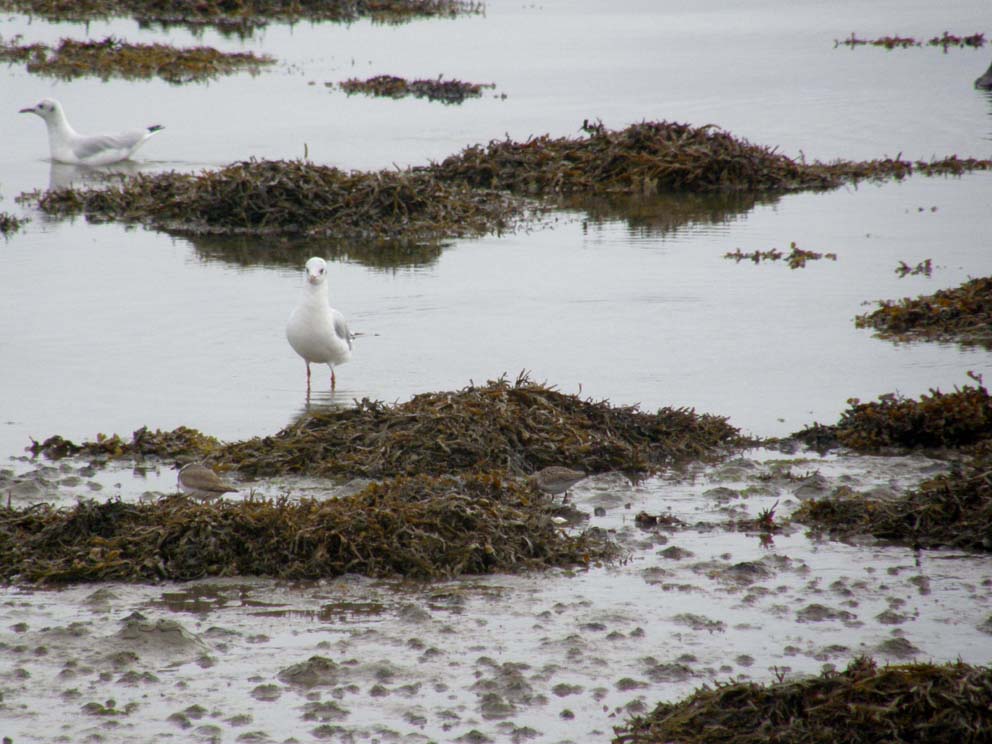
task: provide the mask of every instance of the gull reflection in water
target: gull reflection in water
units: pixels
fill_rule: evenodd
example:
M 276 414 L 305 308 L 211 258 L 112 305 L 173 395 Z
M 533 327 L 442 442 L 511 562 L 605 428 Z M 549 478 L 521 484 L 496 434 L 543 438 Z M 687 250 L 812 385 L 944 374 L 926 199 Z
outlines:
M 49 190 L 65 188 L 79 184 L 89 185 L 103 183 L 116 178 L 138 174 L 147 166 L 133 161 L 124 161 L 109 165 L 97 166 L 76 165 L 52 161 L 50 165 Z

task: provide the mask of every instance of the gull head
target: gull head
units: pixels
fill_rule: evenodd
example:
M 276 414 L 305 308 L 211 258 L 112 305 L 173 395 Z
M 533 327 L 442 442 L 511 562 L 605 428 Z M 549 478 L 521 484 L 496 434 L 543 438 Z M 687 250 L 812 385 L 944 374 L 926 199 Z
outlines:
M 33 106 L 20 109 L 18 113 L 32 113 L 37 115 L 47 121 L 56 118 L 62 114 L 62 108 L 57 100 L 47 99 L 43 99 Z
M 326 281 L 326 263 L 323 258 L 316 257 L 312 257 L 305 263 L 306 278 L 309 285 L 314 286 L 318 286 L 322 284 Z

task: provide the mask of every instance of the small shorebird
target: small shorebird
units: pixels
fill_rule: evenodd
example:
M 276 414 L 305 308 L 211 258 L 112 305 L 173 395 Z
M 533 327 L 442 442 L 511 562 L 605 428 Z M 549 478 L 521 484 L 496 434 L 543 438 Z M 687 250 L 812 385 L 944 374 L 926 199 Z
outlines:
M 33 106 L 20 109 L 19 113 L 33 113 L 44 120 L 48 132 L 51 160 L 58 162 L 79 165 L 99 166 L 126 160 L 150 137 L 164 128 L 158 125 L 111 134 L 85 135 L 77 133 L 70 125 L 59 102 L 52 99 L 44 99 Z
M 319 257 L 312 257 L 305 263 L 306 281 L 303 299 L 291 314 L 286 329 L 286 336 L 290 346 L 305 360 L 307 372 L 307 389 L 309 393 L 311 378 L 310 363 L 328 364 L 331 372 L 331 390 L 337 387 L 334 366 L 350 361 L 353 337 L 342 314 L 328 304 L 327 263 Z
M 548 466 L 530 476 L 529 480 L 541 491 L 550 495 L 566 494 L 571 487 L 586 477 L 586 473 L 582 471 L 560 466 Z
M 227 492 L 238 491 L 237 487 L 230 483 L 221 479 L 213 470 L 200 463 L 189 463 L 180 470 L 178 476 L 178 483 L 181 490 L 188 495 L 199 499 L 216 498 Z

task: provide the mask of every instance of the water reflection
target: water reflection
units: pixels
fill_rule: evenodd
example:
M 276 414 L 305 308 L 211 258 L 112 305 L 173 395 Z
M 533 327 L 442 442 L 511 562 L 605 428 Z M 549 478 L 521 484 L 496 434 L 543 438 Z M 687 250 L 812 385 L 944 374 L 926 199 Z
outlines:
M 588 216 L 584 229 L 591 225 L 599 227 L 609 222 L 621 221 L 626 223 L 629 233 L 636 237 L 671 237 L 686 229 L 702 225 L 722 225 L 737 221 L 757 206 L 776 203 L 780 197 L 737 192 L 705 195 L 695 194 L 673 193 L 631 196 L 619 195 L 574 198 L 563 203 L 563 207 L 584 211 Z
M 357 393 L 353 391 L 327 389 L 314 391 L 307 390 L 305 396 L 303 404 L 289 426 L 294 426 L 309 414 L 321 412 L 341 410 L 352 406 L 358 397 Z M 315 380 L 323 377 L 315 372 Z
M 131 161 L 125 161 L 103 166 L 74 165 L 52 161 L 50 165 L 48 190 L 67 188 L 76 184 L 87 185 L 96 184 L 105 185 L 107 181 L 136 175 L 145 170 L 158 170 L 153 165 Z
M 193 247 L 197 255 L 207 262 L 214 261 L 237 265 L 277 268 L 299 268 L 312 256 L 316 255 L 336 260 L 353 262 L 376 270 L 389 271 L 430 266 L 436 263 L 444 249 L 444 243 L 418 243 L 410 241 L 364 241 L 321 238 L 298 238 L 275 236 L 184 236 Z

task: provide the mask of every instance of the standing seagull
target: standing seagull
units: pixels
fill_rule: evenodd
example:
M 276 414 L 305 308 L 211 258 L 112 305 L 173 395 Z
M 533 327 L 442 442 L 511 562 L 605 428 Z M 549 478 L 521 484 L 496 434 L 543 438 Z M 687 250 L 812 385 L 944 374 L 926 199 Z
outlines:
M 59 102 L 51 99 L 43 99 L 34 106 L 20 109 L 20 113 L 32 113 L 44 119 L 48 131 L 51 160 L 58 162 L 79 165 L 99 166 L 126 160 L 150 137 L 163 128 L 159 125 L 112 134 L 94 135 L 83 135 L 78 133 L 71 127 Z
M 305 360 L 307 371 L 307 389 L 309 393 L 311 378 L 310 363 L 326 363 L 331 369 L 331 390 L 336 387 L 334 365 L 350 361 L 352 345 L 352 336 L 343 315 L 329 305 L 326 269 L 326 262 L 318 257 L 311 257 L 305 265 L 306 279 L 303 299 L 291 314 L 286 329 L 286 336 L 291 346 Z

